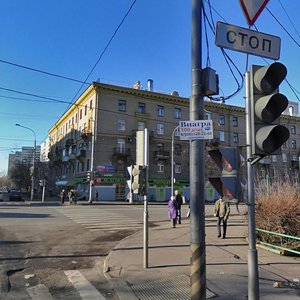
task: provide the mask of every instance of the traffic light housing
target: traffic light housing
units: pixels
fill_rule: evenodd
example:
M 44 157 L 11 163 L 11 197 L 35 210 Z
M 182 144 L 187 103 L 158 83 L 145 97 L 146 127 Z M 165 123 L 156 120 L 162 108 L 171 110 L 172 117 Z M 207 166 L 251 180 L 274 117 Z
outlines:
M 251 107 L 250 111 L 251 129 L 251 144 L 252 154 L 258 156 L 263 157 L 272 154 L 281 154 L 281 147 L 289 138 L 290 134 L 288 128 L 279 124 L 279 119 L 281 115 L 288 106 L 288 101 L 287 97 L 279 92 L 278 87 L 285 78 L 287 74 L 287 70 L 285 66 L 278 62 L 276 62 L 268 66 L 262 66 L 252 65 L 250 73 L 250 95 Z
M 241 162 L 240 161 L 240 153 L 236 147 L 220 147 L 220 148 L 209 150 L 208 153 L 213 160 L 216 164 L 218 168 L 221 172 L 220 176 L 209 177 L 209 181 L 216 190 L 220 196 L 224 197 L 227 200 L 233 202 L 238 202 L 242 201 L 242 183 L 241 185 L 239 170 Z
M 128 185 L 130 189 L 131 193 L 135 194 L 144 195 L 146 194 L 147 185 L 146 172 L 147 168 L 142 166 L 134 165 L 132 165 L 127 168 L 130 176 L 130 180 L 127 181 Z
M 89 170 L 87 173 L 87 181 L 90 182 L 91 178 L 91 173 Z

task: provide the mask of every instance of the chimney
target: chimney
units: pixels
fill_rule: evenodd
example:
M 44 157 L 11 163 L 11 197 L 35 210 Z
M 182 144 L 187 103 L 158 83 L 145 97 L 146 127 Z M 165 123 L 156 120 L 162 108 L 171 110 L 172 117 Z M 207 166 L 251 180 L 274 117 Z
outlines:
M 148 79 L 147 83 L 148 91 L 152 91 L 151 92 L 153 91 L 153 80 L 152 79 Z
M 133 86 L 134 89 L 138 89 L 139 90 L 141 88 L 140 81 L 136 81 Z

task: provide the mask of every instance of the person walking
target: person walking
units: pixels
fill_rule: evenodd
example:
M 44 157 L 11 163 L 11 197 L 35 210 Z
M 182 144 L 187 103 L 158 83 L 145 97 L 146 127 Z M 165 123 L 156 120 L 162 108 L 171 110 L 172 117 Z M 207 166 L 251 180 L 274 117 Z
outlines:
M 64 189 L 63 188 L 60 194 L 61 202 L 63 204 L 64 204 L 66 193 Z
M 175 198 L 177 206 L 177 218 L 178 224 L 181 224 L 181 205 L 183 204 L 183 200 L 181 195 L 178 190 L 175 190 Z
M 214 216 L 217 217 L 217 228 L 218 238 L 222 237 L 224 239 L 226 238 L 227 222 L 230 212 L 230 207 L 228 202 L 226 201 L 221 197 L 216 201 L 215 206 L 215 211 Z M 221 221 L 223 224 L 223 235 L 221 235 Z
M 171 197 L 168 203 L 168 216 L 171 221 L 171 227 L 175 228 L 176 226 L 177 211 L 177 207 L 176 200 L 174 196 L 171 196 Z
M 97 202 L 99 194 L 97 190 L 95 192 L 95 199 Z

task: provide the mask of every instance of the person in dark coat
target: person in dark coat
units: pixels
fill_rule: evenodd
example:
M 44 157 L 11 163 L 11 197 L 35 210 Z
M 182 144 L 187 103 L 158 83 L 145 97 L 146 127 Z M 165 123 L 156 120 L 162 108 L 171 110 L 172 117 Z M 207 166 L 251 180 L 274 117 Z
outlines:
M 175 197 L 173 196 L 171 196 L 171 198 L 168 203 L 168 216 L 171 221 L 171 227 L 175 228 L 176 226 L 177 211 L 177 207 Z
M 61 202 L 63 205 L 65 200 L 66 194 L 66 193 L 64 189 L 63 188 L 60 194 Z
M 177 205 L 177 216 L 178 224 L 181 224 L 181 207 L 183 203 L 183 200 L 181 195 L 178 190 L 175 190 L 175 197 Z

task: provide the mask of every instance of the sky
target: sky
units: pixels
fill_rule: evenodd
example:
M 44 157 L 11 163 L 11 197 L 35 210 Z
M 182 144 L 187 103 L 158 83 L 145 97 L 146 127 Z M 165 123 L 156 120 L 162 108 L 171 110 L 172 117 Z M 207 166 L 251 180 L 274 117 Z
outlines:
M 182 97 L 191 97 L 191 22 L 192 0 L 43 0 L 1 0 L 0 5 L 0 176 L 6 174 L 8 165 L 8 154 L 17 151 L 23 146 L 33 146 L 34 136 L 30 130 L 15 126 L 16 122 L 35 131 L 38 146 L 47 138 L 49 130 L 55 122 L 65 111 L 70 103 L 89 86 L 76 81 L 99 82 L 129 87 L 138 79 L 146 90 L 148 78 L 154 80 L 154 91 L 168 93 L 177 90 Z M 300 63 L 300 21 L 299 17 L 300 1 L 270 0 L 266 8 L 262 12 L 251 29 L 281 37 L 281 55 L 279 61 L 285 64 L 288 70 L 287 80 L 295 89 L 300 91 L 299 77 Z M 202 54 L 202 67 L 210 66 L 219 74 L 220 94 L 225 97 L 235 92 L 237 88 L 237 84 L 228 67 L 220 48 L 216 46 L 214 34 L 208 25 L 203 27 Z M 248 25 L 238 0 L 203 0 L 206 13 L 213 27 L 219 21 L 247 28 Z M 225 50 L 242 75 L 253 64 L 264 65 L 273 61 L 230 50 Z M 244 106 L 245 88 L 235 96 L 226 100 L 226 104 Z M 283 83 L 279 89 L 292 101 L 299 101 L 287 84 Z M 231 64 L 238 82 L 241 83 L 241 77 Z M 45 73 L 51 73 L 59 76 L 50 76 Z M 30 68 L 44 73 L 34 71 Z

